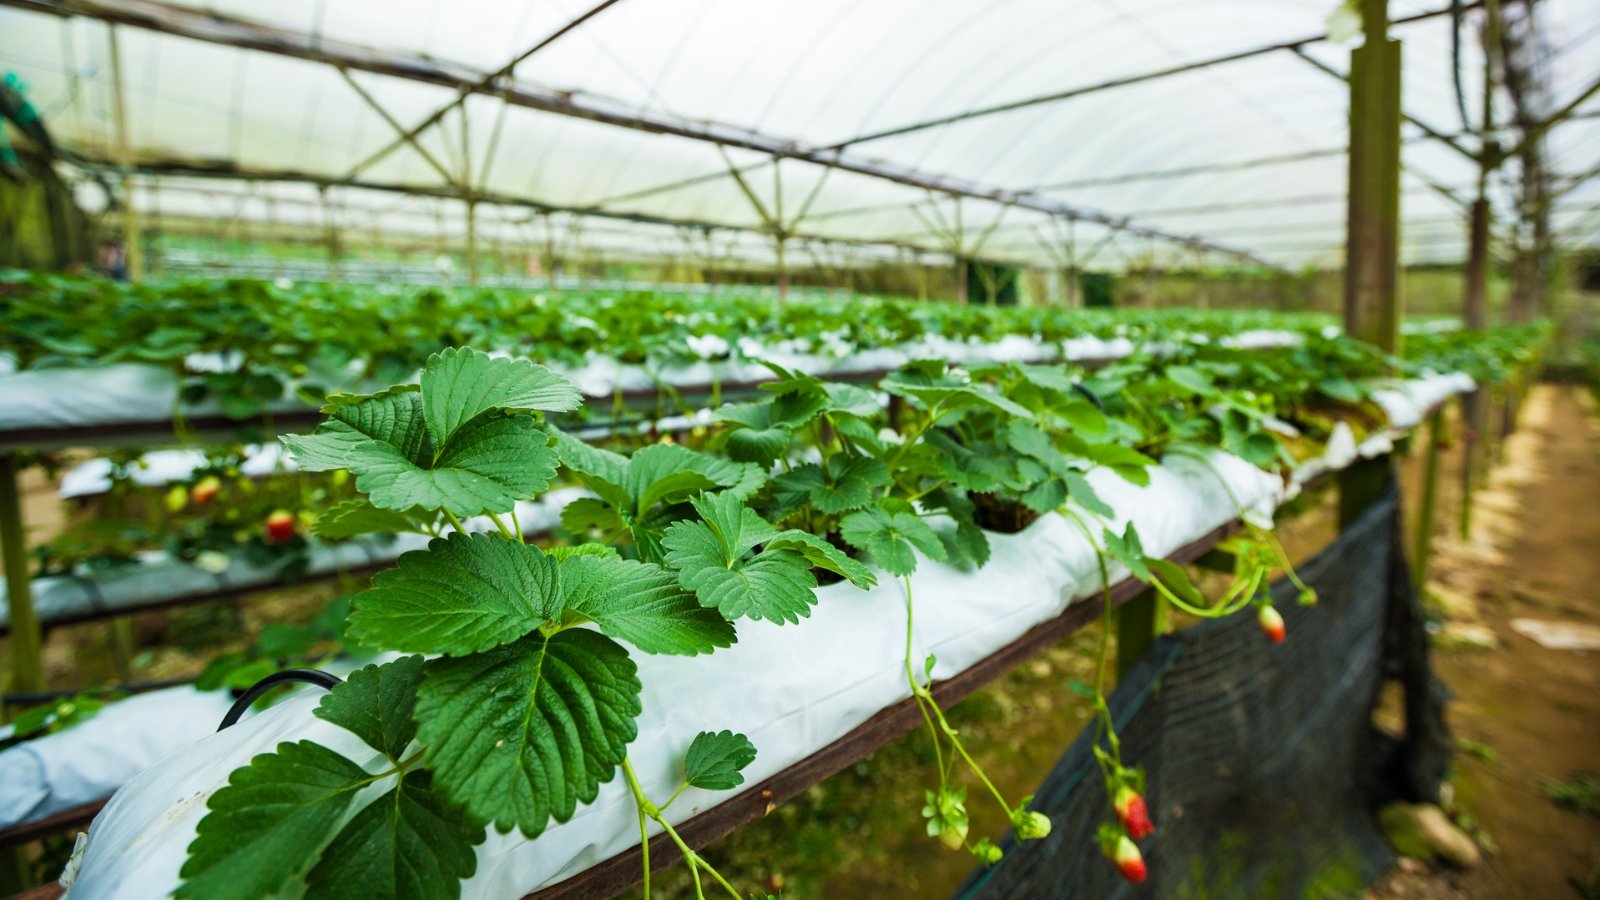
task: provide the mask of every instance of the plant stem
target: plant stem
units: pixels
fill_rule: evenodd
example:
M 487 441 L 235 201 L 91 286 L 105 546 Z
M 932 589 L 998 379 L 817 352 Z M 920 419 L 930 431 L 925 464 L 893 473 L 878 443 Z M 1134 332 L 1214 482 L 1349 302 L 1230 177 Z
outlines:
M 489 517 L 494 523 L 502 535 L 508 540 L 520 542 L 522 538 L 505 524 L 498 515 L 489 512 Z
M 1006 812 L 1009 818 L 1013 811 L 1007 801 L 965 749 L 958 736 L 956 731 L 948 722 L 937 704 L 932 704 L 933 709 L 938 718 L 941 727 L 951 742 L 954 749 L 967 764 L 973 773 L 987 788 Z
M 651 873 L 649 839 L 647 831 L 647 809 L 652 804 L 644 795 L 631 765 L 631 761 L 624 757 L 621 767 L 635 803 L 641 840 L 642 865 L 643 871 L 642 879 L 643 893 L 648 900 L 650 893 L 650 883 Z
M 708 863 L 687 845 L 671 824 L 662 816 L 662 810 L 680 795 L 688 784 L 682 785 L 663 806 L 658 807 L 646 797 L 628 758 L 624 757 L 621 767 L 635 802 L 640 822 L 642 857 L 644 868 L 643 884 L 646 898 L 649 894 L 649 854 L 645 820 L 647 816 L 657 822 L 679 849 L 689 867 L 697 898 L 705 900 L 699 871 L 702 867 L 736 900 L 743 900 L 740 894 Z
M 449 522 L 457 532 L 465 533 L 466 530 L 460 519 L 448 509 L 442 509 L 441 511 Z
M 917 682 L 912 665 L 913 629 L 914 615 L 910 576 L 903 576 L 906 601 L 906 631 L 904 665 L 908 683 L 931 737 L 936 756 L 936 761 L 941 774 L 941 790 L 945 786 L 946 776 L 948 771 L 945 767 L 937 729 L 926 705 L 933 703 L 931 693 Z

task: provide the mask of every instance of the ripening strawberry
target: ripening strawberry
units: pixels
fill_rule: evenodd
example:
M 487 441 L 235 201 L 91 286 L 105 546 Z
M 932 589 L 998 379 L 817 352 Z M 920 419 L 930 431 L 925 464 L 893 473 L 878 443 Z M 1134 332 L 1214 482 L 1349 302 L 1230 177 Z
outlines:
M 296 521 L 294 515 L 286 510 L 279 509 L 272 512 L 265 520 L 265 542 L 274 544 L 288 542 L 294 538 L 296 531 Z
M 1155 832 L 1154 827 L 1149 816 L 1146 801 L 1138 792 L 1127 786 L 1123 786 L 1117 792 L 1114 799 L 1114 807 L 1117 817 L 1133 840 L 1140 840 Z
M 1147 868 L 1140 851 L 1131 839 L 1125 835 L 1119 837 L 1107 854 L 1123 878 L 1134 884 L 1142 883 L 1147 877 Z
M 209 476 L 197 482 L 191 489 L 189 496 L 190 502 L 197 506 L 204 505 L 212 501 L 220 491 L 221 483 L 216 476 Z
M 1258 621 L 1262 630 L 1273 643 L 1283 643 L 1286 636 L 1286 629 L 1284 621 L 1280 613 L 1272 605 L 1265 605 L 1259 608 Z

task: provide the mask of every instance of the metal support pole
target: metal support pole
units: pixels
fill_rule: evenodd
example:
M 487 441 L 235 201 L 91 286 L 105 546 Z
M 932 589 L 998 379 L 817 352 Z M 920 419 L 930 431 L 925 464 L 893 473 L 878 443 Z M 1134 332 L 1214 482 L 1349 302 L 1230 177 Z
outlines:
M 108 26 L 109 55 L 113 85 L 115 122 L 122 202 L 122 220 L 125 248 L 125 268 L 127 280 L 141 281 L 144 273 L 143 254 L 140 238 L 139 219 L 132 191 L 133 152 L 129 135 L 127 105 L 117 25 Z
M 32 596 L 25 534 L 21 512 L 20 490 L 15 454 L 0 451 L 0 553 L 3 563 L 10 617 L 11 692 L 41 691 L 44 685 L 42 655 L 42 632 Z
M 1429 420 L 1426 438 L 1426 452 L 1423 485 L 1415 533 L 1413 537 L 1412 572 L 1414 587 L 1420 596 L 1425 588 L 1435 526 L 1440 460 L 1440 443 L 1442 439 L 1443 421 L 1442 413 L 1436 411 Z

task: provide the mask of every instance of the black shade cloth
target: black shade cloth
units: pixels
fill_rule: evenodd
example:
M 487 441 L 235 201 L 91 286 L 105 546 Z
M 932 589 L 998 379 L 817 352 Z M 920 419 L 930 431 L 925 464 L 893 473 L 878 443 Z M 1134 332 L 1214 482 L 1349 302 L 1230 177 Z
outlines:
M 1372 810 L 1394 796 L 1416 794 L 1402 782 L 1419 768 L 1408 747 L 1439 744 L 1443 723 L 1435 723 L 1431 742 L 1412 735 L 1402 744 L 1386 739 L 1371 726 L 1371 712 L 1386 670 L 1425 686 L 1418 696 L 1434 698 L 1437 690 L 1426 668 L 1426 639 L 1400 551 L 1398 497 L 1392 490 L 1298 572 L 1321 596 L 1317 607 L 1299 607 L 1293 585 L 1278 583 L 1272 591 L 1287 624 L 1288 638 L 1281 646 L 1267 641 L 1250 613 L 1202 623 L 1156 641 L 1109 698 L 1127 764 L 1146 768 L 1150 809 L 1158 832 L 1141 843 L 1149 876 L 1139 887 L 1125 883 L 1099 849 L 1095 833 L 1102 822 L 1113 821 L 1086 730 L 1047 777 L 1032 807 L 1050 815 L 1054 828 L 1047 838 L 1018 846 L 1007 836 L 1001 863 L 974 871 L 954 895 L 962 898 L 1313 897 L 1354 895 L 1393 862 Z M 1426 705 L 1436 716 L 1443 701 Z M 1419 641 L 1422 669 L 1416 672 Z

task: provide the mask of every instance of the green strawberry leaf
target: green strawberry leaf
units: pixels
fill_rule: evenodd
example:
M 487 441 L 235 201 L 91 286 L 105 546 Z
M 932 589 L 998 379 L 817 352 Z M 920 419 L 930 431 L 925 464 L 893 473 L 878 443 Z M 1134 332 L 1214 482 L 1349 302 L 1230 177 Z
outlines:
M 1115 515 L 1114 510 L 1102 500 L 1087 479 L 1080 473 L 1073 471 L 1068 473 L 1063 477 L 1071 500 L 1092 513 L 1109 519 Z
M 351 731 L 373 749 L 384 754 L 397 764 L 417 732 L 412 712 L 416 699 L 416 690 L 422 679 L 424 659 L 420 656 L 407 656 L 382 665 L 370 665 L 356 671 L 322 698 L 314 712 L 317 717 Z
M 1152 577 L 1137 530 L 1131 521 L 1126 527 L 1124 533 L 1120 536 L 1108 529 L 1102 530 L 1102 541 L 1106 551 L 1123 564 L 1139 580 L 1149 582 Z
M 1205 608 L 1210 603 L 1198 587 L 1194 585 L 1187 572 L 1183 567 L 1163 559 L 1147 559 L 1146 563 L 1152 575 L 1182 600 L 1194 606 Z
M 708 790 L 730 790 L 745 782 L 741 771 L 754 761 L 758 751 L 745 735 L 725 730 L 720 732 L 701 732 L 695 737 L 685 756 L 686 782 L 691 786 Z
M 372 587 L 354 598 L 349 634 L 371 647 L 413 652 L 462 655 L 481 651 L 516 640 L 562 613 L 561 581 L 555 561 L 535 547 L 489 535 L 456 533 L 430 542 L 428 549 L 402 553 L 396 568 L 375 575 Z
M 320 860 L 307 877 L 306 900 L 339 900 L 352 897 L 382 897 L 400 900 L 458 899 L 462 881 L 476 872 L 475 846 L 485 839 L 483 827 L 470 825 L 465 816 L 432 787 L 428 773 L 412 770 L 394 787 L 357 813 L 323 852 Z
M 322 411 L 331 418 L 318 425 L 312 435 L 281 435 L 280 440 L 291 451 L 298 466 L 304 471 L 326 471 L 351 468 L 355 449 L 372 441 L 392 447 L 398 455 L 419 464 L 432 457 L 432 445 L 425 425 L 422 398 L 415 386 L 399 386 L 373 395 L 363 396 L 340 394 L 331 396 Z
M 378 506 L 391 509 L 443 508 L 461 517 L 511 511 L 517 501 L 528 499 L 547 488 L 556 470 L 557 455 L 549 446 L 548 436 L 527 415 L 506 415 L 492 410 L 460 426 L 429 464 L 420 465 L 396 453 L 391 446 L 374 442 L 360 445 L 353 451 L 350 468 L 357 476 L 357 486 Z
M 449 348 L 429 356 L 420 380 L 420 390 L 426 412 L 427 430 L 435 445 L 442 445 L 464 425 L 486 411 L 499 409 L 517 412 L 574 410 L 582 404 L 582 396 L 574 385 L 545 367 L 520 359 L 494 358 L 483 352 L 468 348 Z
M 785 426 L 779 425 L 759 429 L 743 428 L 730 431 L 725 440 L 725 447 L 732 460 L 754 463 L 768 468 L 787 451 L 793 433 Z
M 547 638 L 537 631 L 515 643 L 466 657 L 433 659 L 427 663 L 415 713 L 427 763 L 437 785 L 450 800 L 463 806 L 472 821 L 492 825 L 503 834 L 515 827 L 531 840 L 544 831 L 550 819 L 567 822 L 579 804 L 593 801 L 600 785 L 613 777 L 636 733 L 642 687 L 626 651 L 610 638 L 586 629 L 569 629 Z
M 604 535 L 625 532 L 629 526 L 615 507 L 598 498 L 580 497 L 570 502 L 562 508 L 560 517 L 563 528 L 577 535 L 586 535 L 592 530 Z
M 870 503 L 874 490 L 889 483 L 889 472 L 885 461 L 869 457 L 857 457 L 840 462 L 837 456 L 828 465 L 824 474 L 832 479 L 811 490 L 809 499 L 819 512 L 832 515 L 863 507 Z
M 705 608 L 680 586 L 675 574 L 657 565 L 613 557 L 578 555 L 563 561 L 560 567 L 567 613 L 577 613 L 595 622 L 604 634 L 632 644 L 647 653 L 693 655 L 731 646 L 735 640 L 735 628 L 714 609 Z
M 750 550 L 774 536 L 774 528 L 729 491 L 697 497 L 692 502 L 704 521 L 675 523 L 667 529 L 663 542 L 665 564 L 677 571 L 680 584 L 694 593 L 703 606 L 715 608 L 729 621 L 745 616 L 781 623 L 797 623 L 814 605 L 816 582 L 807 557 L 787 549 L 769 549 L 751 557 Z
M 913 512 L 903 511 L 891 513 L 881 508 L 870 508 L 852 513 L 841 521 L 840 535 L 850 545 L 868 551 L 879 566 L 893 575 L 904 576 L 916 570 L 914 548 L 935 561 L 947 560 L 945 548 L 935 532 Z
M 365 499 L 357 498 L 338 503 L 319 514 L 312 528 L 314 534 L 327 540 L 340 540 L 372 533 L 394 533 L 419 530 L 419 523 L 433 518 L 428 511 L 420 508 L 402 511 L 378 508 Z
M 292 892 L 293 885 L 305 876 L 324 847 L 333 839 L 359 789 L 374 779 L 347 758 L 312 741 L 281 742 L 273 753 L 260 754 L 230 775 L 228 785 L 212 795 L 207 804 L 210 811 L 200 822 L 179 875 L 183 880 L 174 897 L 201 900 L 272 897 Z
M 1168 367 L 1165 373 L 1166 377 L 1183 389 L 1194 394 L 1207 395 L 1213 393 L 1216 389 L 1210 379 L 1200 370 L 1191 366 L 1177 365 Z
M 789 550 L 800 554 L 811 566 L 831 571 L 842 576 L 860 588 L 865 589 L 876 584 L 876 578 L 866 566 L 849 556 L 827 541 L 808 532 L 790 529 L 777 534 L 765 542 L 765 550 Z
M 1150 479 L 1147 469 L 1156 464 L 1153 459 L 1133 449 L 1114 443 L 1083 444 L 1084 455 L 1098 465 L 1106 466 L 1126 480 L 1138 486 L 1148 486 Z

